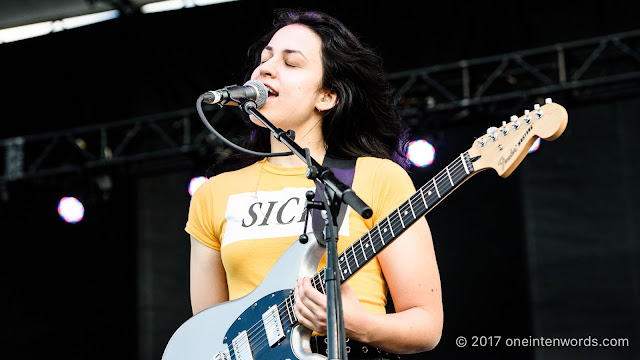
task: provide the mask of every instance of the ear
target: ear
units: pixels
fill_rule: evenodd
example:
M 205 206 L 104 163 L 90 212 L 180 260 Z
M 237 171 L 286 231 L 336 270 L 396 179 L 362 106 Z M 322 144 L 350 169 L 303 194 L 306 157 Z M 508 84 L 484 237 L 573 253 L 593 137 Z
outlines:
M 335 90 L 323 90 L 319 92 L 318 97 L 316 101 L 316 109 L 320 112 L 329 110 L 334 107 L 337 103 L 338 99 Z

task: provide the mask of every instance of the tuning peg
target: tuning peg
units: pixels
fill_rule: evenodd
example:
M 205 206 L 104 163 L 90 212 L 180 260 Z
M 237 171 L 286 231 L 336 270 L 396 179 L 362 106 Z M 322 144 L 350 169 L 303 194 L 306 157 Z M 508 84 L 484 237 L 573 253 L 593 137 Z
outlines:
M 492 126 L 487 129 L 487 133 L 490 140 L 492 141 L 496 141 L 498 136 L 497 137 L 496 131 L 498 130 L 497 128 Z
M 523 119 L 525 124 L 529 124 L 530 123 L 532 119 L 530 115 L 529 116 L 530 112 L 529 110 L 525 110 L 524 113 L 525 115 Z
M 506 124 L 507 124 L 506 121 L 502 121 L 502 127 L 501 127 L 498 129 L 503 136 L 506 136 L 508 134 L 509 130 Z
M 551 104 L 553 102 L 551 98 L 546 98 L 545 100 L 545 104 Z
M 539 104 L 535 104 L 534 107 L 534 114 L 536 117 L 536 119 L 540 119 L 543 115 L 543 113 L 542 109 L 541 109 Z
M 520 126 L 520 122 L 518 121 L 518 117 L 516 115 L 512 115 L 510 118 L 510 119 L 512 123 L 512 127 L 514 130 L 518 130 Z

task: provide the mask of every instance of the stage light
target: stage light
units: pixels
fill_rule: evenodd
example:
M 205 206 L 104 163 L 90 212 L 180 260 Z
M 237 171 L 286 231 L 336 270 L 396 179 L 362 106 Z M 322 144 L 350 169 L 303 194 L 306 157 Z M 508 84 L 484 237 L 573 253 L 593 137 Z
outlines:
M 539 138 L 537 138 L 532 145 L 529 150 L 528 153 L 532 153 L 538 150 L 541 143 L 541 139 Z
M 203 6 L 217 4 L 226 2 L 237 1 L 235 0 L 167 0 L 163 1 L 151 2 L 141 6 L 140 11 L 144 14 L 154 13 L 167 11 L 178 10 L 184 8 L 190 8 L 196 6 Z
M 407 156 L 409 160 L 414 166 L 421 167 L 425 167 L 430 165 L 433 163 L 435 156 L 435 148 L 427 141 L 422 139 L 420 140 L 415 140 L 410 142 L 408 146 L 407 152 Z
M 12 28 L 0 29 L 0 43 L 5 43 L 27 39 L 61 31 L 67 29 L 71 29 L 113 19 L 119 17 L 119 10 L 108 11 L 85 15 L 66 18 L 54 21 L 48 21 L 14 27 Z
M 203 176 L 196 176 L 198 177 L 193 177 L 190 182 L 188 187 L 188 191 L 190 195 L 193 195 L 199 186 L 203 184 L 206 180 L 207 182 L 207 177 Z
M 82 220 L 84 216 L 84 206 L 79 200 L 74 197 L 63 197 L 58 204 L 58 213 L 63 220 L 69 223 L 76 223 Z

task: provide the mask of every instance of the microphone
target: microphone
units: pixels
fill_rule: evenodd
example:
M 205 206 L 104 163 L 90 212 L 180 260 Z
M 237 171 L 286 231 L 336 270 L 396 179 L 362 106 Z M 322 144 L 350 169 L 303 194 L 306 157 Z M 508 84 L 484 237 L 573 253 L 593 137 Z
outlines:
M 233 106 L 238 106 L 241 100 L 253 100 L 258 108 L 262 107 L 266 102 L 268 97 L 268 89 L 263 83 L 257 80 L 249 80 L 242 86 L 234 85 L 226 86 L 225 88 L 213 91 L 208 91 L 203 94 L 203 102 L 210 104 L 228 105 Z

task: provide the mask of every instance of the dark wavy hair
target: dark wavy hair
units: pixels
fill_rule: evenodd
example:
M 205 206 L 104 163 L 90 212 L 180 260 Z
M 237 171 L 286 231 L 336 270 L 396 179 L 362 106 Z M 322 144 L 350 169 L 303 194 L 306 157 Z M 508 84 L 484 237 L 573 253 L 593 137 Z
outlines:
M 248 61 L 245 81 L 249 79 L 254 69 L 259 65 L 261 52 L 278 30 L 290 24 L 301 24 L 313 30 L 322 39 L 323 88 L 335 90 L 338 100 L 336 105 L 325 114 L 322 124 L 323 135 L 326 146 L 327 156 L 339 159 L 351 159 L 363 156 L 369 156 L 393 160 L 404 168 L 408 169 L 408 160 L 405 154 L 409 133 L 409 129 L 399 115 L 395 93 L 384 72 L 382 59 L 372 50 L 363 44 L 343 23 L 329 15 L 321 12 L 285 9 L 275 10 L 276 16 L 272 29 L 247 50 Z M 252 129 L 243 146 L 255 151 L 270 152 L 269 139 L 271 132 L 252 123 Z M 246 165 L 259 159 L 245 154 L 242 161 L 233 160 L 235 167 Z

